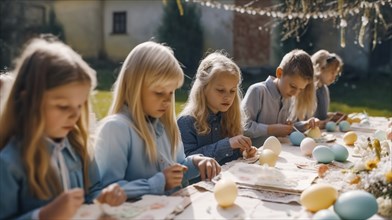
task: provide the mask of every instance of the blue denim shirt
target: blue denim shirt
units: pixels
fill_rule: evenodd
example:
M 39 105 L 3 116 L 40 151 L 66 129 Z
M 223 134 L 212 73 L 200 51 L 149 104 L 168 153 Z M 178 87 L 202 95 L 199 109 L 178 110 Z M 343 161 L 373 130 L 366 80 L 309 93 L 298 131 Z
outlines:
M 207 119 L 209 125 L 211 129 L 211 132 L 205 135 L 201 135 L 197 133 L 194 123 L 196 121 L 194 117 L 189 115 L 181 116 L 177 121 L 181 134 L 182 139 L 184 144 L 185 154 L 188 155 L 198 154 L 202 154 L 209 157 L 213 157 L 221 166 L 225 163 L 239 158 L 240 154 L 239 150 L 233 150 L 230 145 L 229 141 L 229 137 L 223 137 L 221 130 L 221 113 L 216 114 L 216 115 L 211 112 Z
M 171 144 L 163 125 L 159 119 L 151 119 L 149 122 L 156 135 L 156 140 L 158 163 L 150 163 L 147 155 L 145 143 L 141 138 L 134 128 L 127 109 L 124 105 L 122 112 L 109 116 L 102 121 L 98 128 L 96 136 L 97 140 L 95 146 L 95 155 L 103 184 L 106 185 L 117 182 L 125 191 L 128 198 L 136 198 L 146 194 L 155 194 L 157 195 L 170 194 L 172 191 L 165 191 L 165 177 L 162 171 L 174 162 L 171 158 Z M 184 179 L 188 180 L 199 176 L 199 170 L 194 166 L 192 157 L 185 157 L 182 144 L 181 142 L 177 150 L 175 161 L 188 167 L 188 171 L 184 175 Z
M 20 142 L 15 139 L 17 138 L 12 138 L 0 152 L 0 219 L 33 219 L 33 213 L 38 211 L 39 208 L 46 205 L 51 202 L 54 198 L 46 200 L 39 199 L 33 196 L 29 188 L 27 174 L 24 167 L 21 155 L 21 151 Z M 64 141 L 65 146 L 61 153 L 63 155 L 69 174 L 70 188 L 84 188 L 83 180 L 82 161 L 70 145 L 66 138 Z M 89 173 L 90 183 L 92 183 L 88 193 L 85 197 L 86 202 L 91 202 L 100 192 L 101 187 L 100 186 L 98 170 L 94 161 L 90 164 Z M 53 143 L 48 142 L 48 149 L 50 153 L 54 148 L 55 147 Z

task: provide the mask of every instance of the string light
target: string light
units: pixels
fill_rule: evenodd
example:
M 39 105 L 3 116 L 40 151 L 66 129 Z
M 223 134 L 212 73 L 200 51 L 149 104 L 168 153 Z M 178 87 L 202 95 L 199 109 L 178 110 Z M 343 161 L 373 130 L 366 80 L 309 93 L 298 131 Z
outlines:
M 291 1 L 287 0 L 283 3 L 273 5 L 266 7 L 253 7 L 258 0 L 254 0 L 242 5 L 230 4 L 213 0 L 185 0 L 191 2 L 200 4 L 201 6 L 226 10 L 244 14 L 259 16 L 266 16 L 276 20 L 283 24 L 282 41 L 294 36 L 298 42 L 301 34 L 300 30 L 304 28 L 308 23 L 310 19 L 320 19 L 325 20 L 330 19 L 337 20 L 340 33 L 341 47 L 345 47 L 345 30 L 348 24 L 347 21 L 350 17 L 359 16 L 361 19 L 361 25 L 359 30 L 358 41 L 360 46 L 364 48 L 364 37 L 366 29 L 373 31 L 372 42 L 373 50 L 378 41 L 379 44 L 381 38 L 387 39 L 392 38 L 390 31 L 388 32 L 390 25 L 385 20 L 380 8 L 384 7 L 388 7 L 392 9 L 392 0 L 362 1 L 343 0 L 331 1 L 327 3 L 318 1 Z M 377 32 L 385 32 L 387 36 L 381 37 Z M 259 31 L 268 29 L 268 27 L 259 27 Z M 372 29 L 368 27 L 373 27 Z

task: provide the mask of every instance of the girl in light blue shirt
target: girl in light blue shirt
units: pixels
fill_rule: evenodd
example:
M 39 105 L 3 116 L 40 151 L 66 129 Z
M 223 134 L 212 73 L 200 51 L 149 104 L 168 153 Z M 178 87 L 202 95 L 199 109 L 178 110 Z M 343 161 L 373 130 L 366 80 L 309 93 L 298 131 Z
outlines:
M 87 148 L 88 138 L 88 117 L 89 110 L 88 99 L 89 93 L 96 83 L 95 72 L 69 47 L 64 44 L 53 39 L 49 42 L 42 39 L 34 39 L 26 48 L 18 62 L 15 70 L 16 76 L 13 86 L 0 117 L 0 181 L 0 219 L 71 219 L 84 201 L 91 202 L 94 198 L 103 203 L 107 203 L 111 205 L 119 205 L 124 202 L 126 198 L 123 190 L 117 185 L 110 186 L 100 194 L 101 187 L 95 162 L 90 160 Z
M 159 195 L 168 194 L 180 186 L 182 182 L 200 175 L 202 179 L 211 179 L 220 172 L 220 166 L 216 161 L 210 158 L 197 155 L 186 157 L 184 151 L 175 119 L 175 109 L 174 96 L 175 90 L 182 85 L 184 75 L 179 64 L 170 48 L 153 42 L 145 42 L 135 47 L 129 54 L 124 62 L 115 85 L 113 102 L 108 115 L 100 124 L 96 135 L 95 154 L 102 180 L 104 185 L 118 183 L 124 188 L 128 198 L 136 198 L 146 194 L 155 194 Z

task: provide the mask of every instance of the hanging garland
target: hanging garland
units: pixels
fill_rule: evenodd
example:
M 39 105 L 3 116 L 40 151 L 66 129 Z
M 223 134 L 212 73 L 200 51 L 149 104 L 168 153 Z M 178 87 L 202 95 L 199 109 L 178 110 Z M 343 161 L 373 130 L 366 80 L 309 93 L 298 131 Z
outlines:
M 368 0 L 364 1 L 358 0 L 303 0 L 299 1 L 285 0 L 284 3 L 276 4 L 266 7 L 254 7 L 255 3 L 259 2 L 259 0 L 254 0 L 242 5 L 229 4 L 215 0 L 186 0 L 200 5 L 206 7 L 222 9 L 239 13 L 246 13 L 250 15 L 266 16 L 277 20 L 283 24 L 282 42 L 290 37 L 296 37 L 298 42 L 301 35 L 300 30 L 304 28 L 308 23 L 310 19 L 335 19 L 338 23 L 337 28 L 340 28 L 340 46 L 345 48 L 346 42 L 345 38 L 347 23 L 347 18 L 355 16 L 361 16 L 361 24 L 358 36 L 358 42 L 361 47 L 365 47 L 364 42 L 364 37 L 367 29 L 373 33 L 372 38 L 372 48 L 374 49 L 377 43 L 381 44 L 382 40 L 392 39 L 392 24 L 386 21 L 381 11 L 382 6 L 391 12 L 392 6 L 392 0 Z M 259 27 L 259 30 L 270 30 L 277 25 L 270 22 L 264 27 Z M 383 24 L 380 27 L 379 23 Z

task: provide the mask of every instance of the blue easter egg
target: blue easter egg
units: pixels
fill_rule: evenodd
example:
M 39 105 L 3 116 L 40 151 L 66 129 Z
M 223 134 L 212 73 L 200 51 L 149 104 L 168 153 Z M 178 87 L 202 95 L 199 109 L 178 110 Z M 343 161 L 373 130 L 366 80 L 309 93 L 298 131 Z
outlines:
M 291 133 L 289 137 L 289 138 L 291 142 L 294 146 L 299 146 L 301 142 L 305 137 L 306 136 L 302 133 L 297 131 L 295 131 Z
M 321 210 L 316 213 L 312 218 L 314 220 L 341 220 L 341 219 L 334 211 L 327 209 L 323 209 L 325 210 Z
M 335 156 L 331 149 L 329 147 L 321 145 L 320 145 L 315 148 L 314 149 L 312 153 L 313 156 L 318 162 L 323 163 L 329 163 L 334 160 Z
M 330 122 L 327 122 L 325 127 L 328 132 L 332 132 L 336 131 L 336 123 L 332 121 L 328 121 Z
M 357 190 L 353 190 L 344 193 L 340 195 L 334 205 L 334 211 L 343 219 L 357 219 L 355 220 L 367 219 L 371 217 L 378 212 L 378 205 L 375 197 L 371 194 L 365 191 Z
M 339 128 L 341 132 L 345 132 L 349 130 L 350 128 L 350 123 L 348 121 L 344 120 L 339 123 Z
M 332 145 L 331 149 L 334 154 L 335 157 L 334 158 L 335 161 L 344 162 L 346 161 L 349 155 L 347 148 L 339 144 L 336 144 Z

